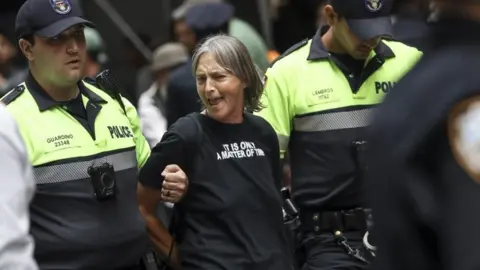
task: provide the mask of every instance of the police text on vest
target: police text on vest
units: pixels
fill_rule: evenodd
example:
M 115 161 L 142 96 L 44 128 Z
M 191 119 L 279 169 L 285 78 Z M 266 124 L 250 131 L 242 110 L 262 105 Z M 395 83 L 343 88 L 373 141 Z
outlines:
M 130 130 L 129 127 L 125 126 L 107 126 L 108 129 L 112 138 L 133 138 L 133 135 Z
M 395 86 L 396 82 L 388 81 L 376 81 L 375 84 L 375 88 L 376 94 L 380 94 L 381 92 L 386 94 L 387 93 Z

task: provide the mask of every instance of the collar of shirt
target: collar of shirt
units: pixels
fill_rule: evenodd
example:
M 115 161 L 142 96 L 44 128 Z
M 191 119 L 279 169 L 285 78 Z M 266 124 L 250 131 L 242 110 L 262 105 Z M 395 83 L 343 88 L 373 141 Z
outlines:
M 61 106 L 65 103 L 60 101 L 55 101 L 38 83 L 30 72 L 27 77 L 25 82 L 27 87 L 37 104 L 39 108 L 42 112 L 56 106 Z M 77 85 L 81 94 L 86 96 L 90 100 L 95 103 L 106 103 L 106 101 L 85 86 L 81 79 L 77 84 Z
M 318 30 L 312 40 L 309 53 L 307 60 L 311 60 L 328 59 L 330 55 L 327 49 L 321 40 L 321 37 L 324 33 L 326 29 L 325 26 Z M 374 50 L 376 54 L 384 58 L 390 58 L 395 56 L 394 52 L 383 42 L 380 42 Z

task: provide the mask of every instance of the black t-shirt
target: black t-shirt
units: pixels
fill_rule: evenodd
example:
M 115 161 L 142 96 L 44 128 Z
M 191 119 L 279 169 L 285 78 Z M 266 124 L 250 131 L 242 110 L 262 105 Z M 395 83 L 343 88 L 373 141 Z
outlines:
M 211 270 L 222 269 L 275 270 L 291 269 L 285 229 L 283 224 L 280 193 L 281 173 L 278 140 L 272 127 L 262 118 L 246 113 L 242 124 L 226 124 L 220 123 L 205 115 L 194 113 L 177 121 L 167 132 L 160 143 L 153 148 L 151 156 L 140 172 L 140 181 L 143 185 L 161 189 L 162 181 L 160 174 L 167 164 L 177 164 L 185 170 L 189 178 L 189 189 L 182 202 L 176 205 L 180 217 L 175 227 L 183 269 L 206 269 Z

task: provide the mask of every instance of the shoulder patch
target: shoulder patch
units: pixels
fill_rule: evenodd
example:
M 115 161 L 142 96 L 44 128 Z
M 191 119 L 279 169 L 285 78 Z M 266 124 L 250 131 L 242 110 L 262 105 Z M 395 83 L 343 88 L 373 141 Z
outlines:
M 24 91 L 25 90 L 25 86 L 24 85 L 20 85 L 16 87 L 6 95 L 0 100 L 4 105 L 8 105 L 9 104 L 19 97 Z
M 308 43 L 309 39 L 307 38 L 295 44 L 291 47 L 288 49 L 278 57 L 271 63 L 269 67 L 271 67 L 279 60 L 283 58 L 297 50 L 304 46 Z
M 459 165 L 474 181 L 480 184 L 480 96 L 472 98 L 456 104 L 449 114 L 447 126 L 448 128 L 448 137 L 453 156 Z

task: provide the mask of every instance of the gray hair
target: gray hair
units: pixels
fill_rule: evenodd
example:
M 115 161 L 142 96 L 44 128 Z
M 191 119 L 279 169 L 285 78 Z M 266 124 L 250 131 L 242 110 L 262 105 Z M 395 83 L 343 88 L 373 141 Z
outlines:
M 241 41 L 234 37 L 222 34 L 207 37 L 196 49 L 193 56 L 193 62 L 192 67 L 194 75 L 195 76 L 200 57 L 205 53 L 211 53 L 214 57 L 219 65 L 228 72 L 238 77 L 242 82 L 246 84 L 244 105 L 246 110 L 250 112 L 257 112 L 264 108 L 260 101 L 263 91 L 263 84 L 260 71 L 255 65 L 246 47 Z

